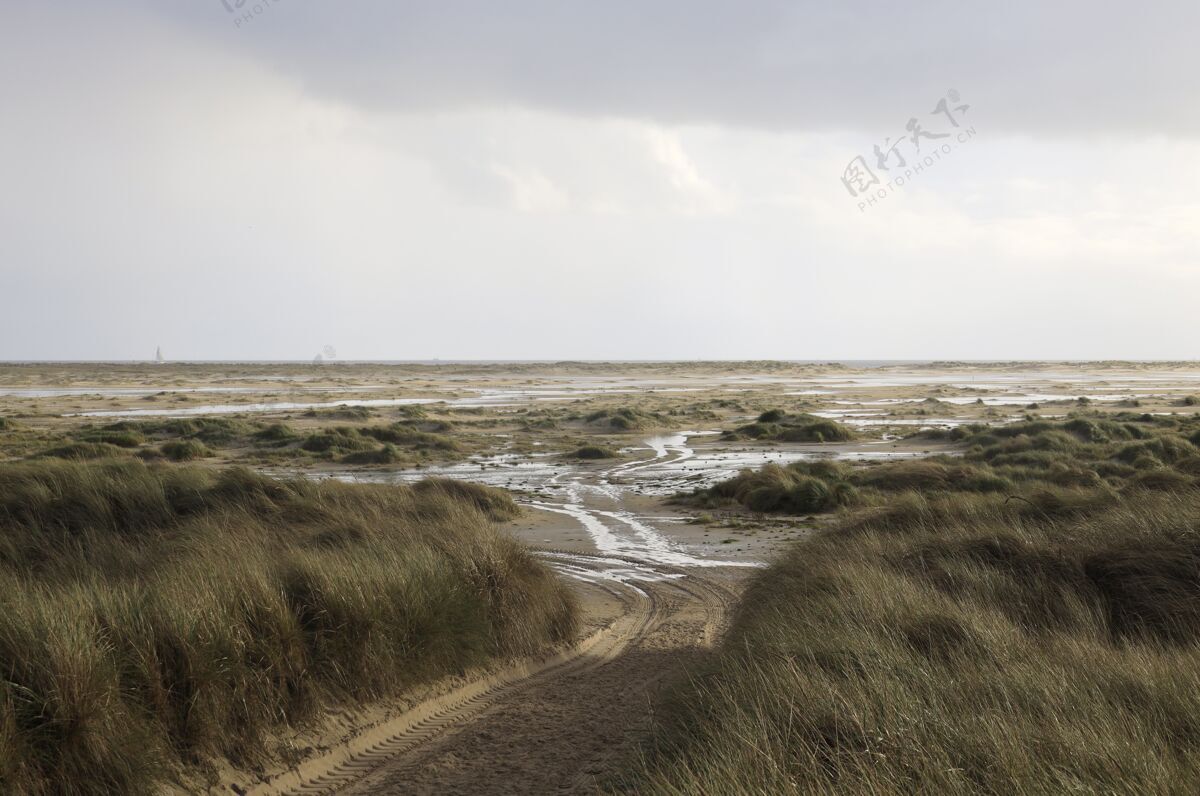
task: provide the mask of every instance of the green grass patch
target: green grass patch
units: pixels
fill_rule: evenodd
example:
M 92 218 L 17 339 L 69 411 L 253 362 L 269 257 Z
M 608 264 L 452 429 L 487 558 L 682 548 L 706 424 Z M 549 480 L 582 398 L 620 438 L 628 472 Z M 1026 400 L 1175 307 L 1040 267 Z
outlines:
M 299 436 L 293 428 L 285 423 L 272 423 L 257 431 L 253 435 L 255 440 L 268 443 L 285 444 L 295 441 Z
M 848 427 L 835 421 L 806 414 L 790 414 L 780 410 L 770 410 L 762 414 L 756 422 L 739 427 L 725 434 L 725 440 L 748 440 L 807 443 L 842 442 L 856 438 L 854 432 Z
M 121 447 L 105 442 L 82 442 L 78 443 L 72 443 L 47 450 L 38 455 L 42 457 L 75 460 L 91 460 L 111 458 L 121 456 L 127 453 Z
M 377 444 L 376 440 L 361 435 L 357 429 L 352 427 L 337 427 L 308 435 L 301 444 L 301 449 L 314 453 L 342 453 L 373 450 Z
M 159 449 L 163 456 L 175 462 L 185 462 L 207 457 L 212 455 L 211 451 L 203 444 L 195 440 L 183 440 L 164 443 Z
M 224 447 L 252 436 L 258 426 L 247 421 L 236 418 L 216 417 L 197 417 L 146 421 L 122 421 L 105 426 L 97 430 L 84 432 L 84 438 L 106 435 L 126 435 L 149 439 L 194 439 L 211 446 Z
M 449 452 L 458 450 L 458 446 L 453 439 L 442 434 L 410 428 L 406 425 L 400 423 L 390 426 L 372 426 L 359 429 L 361 435 L 394 445 L 422 450 L 432 450 Z M 449 426 L 444 424 L 434 424 L 439 428 L 448 430 Z
M 86 432 L 80 435 L 80 440 L 84 442 L 97 443 L 105 443 L 124 448 L 132 449 L 138 447 L 146 442 L 146 437 L 137 431 L 127 430 L 109 430 L 102 429 Z
M 590 413 L 583 418 L 588 425 L 602 427 L 617 432 L 642 430 L 650 428 L 661 427 L 666 423 L 666 419 L 659 415 L 634 408 L 606 408 Z
M 348 454 L 342 457 L 341 461 L 348 464 L 369 465 L 380 465 L 393 464 L 403 460 L 394 446 L 388 444 L 374 450 L 361 451 Z
M 357 421 L 362 422 L 370 419 L 375 415 L 374 410 L 368 407 L 337 407 L 328 409 L 312 409 L 303 413 L 303 417 L 330 420 Z

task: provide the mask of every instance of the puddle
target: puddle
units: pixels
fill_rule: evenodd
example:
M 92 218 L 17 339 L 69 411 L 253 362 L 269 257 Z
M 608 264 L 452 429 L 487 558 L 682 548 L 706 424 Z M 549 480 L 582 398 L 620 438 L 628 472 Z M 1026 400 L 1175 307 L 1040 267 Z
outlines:
M 648 565 L 640 565 L 617 559 L 608 559 L 592 556 L 575 556 L 566 553 L 548 552 L 540 552 L 539 556 L 547 560 L 552 568 L 564 575 L 585 582 L 613 581 L 628 585 L 638 582 L 661 582 L 679 579 L 685 576 L 681 573 L 666 573 L 659 571 Z
M 895 450 L 883 442 L 834 445 L 796 445 L 764 450 L 732 450 L 719 444 L 693 448 L 694 441 L 718 435 L 716 431 L 691 431 L 648 437 L 629 450 L 642 452 L 640 458 L 600 467 L 567 462 L 552 454 L 500 454 L 447 466 L 398 471 L 325 473 L 317 476 L 357 482 L 409 483 L 433 476 L 456 478 L 514 490 L 518 502 L 532 509 L 568 517 L 579 525 L 600 553 L 634 559 L 651 567 L 656 564 L 686 567 L 759 566 L 761 562 L 712 558 L 703 550 L 707 545 L 686 543 L 664 528 L 681 522 L 678 516 L 640 515 L 627 509 L 629 495 L 665 496 L 713 484 L 737 474 L 741 469 L 758 467 L 766 463 L 837 458 L 861 461 L 919 457 L 923 452 Z M 573 577 L 635 578 L 646 576 L 629 570 L 629 562 L 620 561 L 607 576 L 560 561 L 560 569 Z

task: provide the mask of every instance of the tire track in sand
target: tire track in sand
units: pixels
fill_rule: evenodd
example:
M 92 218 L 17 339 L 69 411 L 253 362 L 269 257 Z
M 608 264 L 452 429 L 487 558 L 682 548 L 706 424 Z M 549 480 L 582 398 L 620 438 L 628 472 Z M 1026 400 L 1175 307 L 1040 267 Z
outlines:
M 656 601 L 656 620 L 615 656 L 581 673 L 567 673 L 538 683 L 492 705 L 433 741 L 398 757 L 344 791 L 352 796 L 367 794 L 398 794 L 426 796 L 493 794 L 590 793 L 617 770 L 616 766 L 634 754 L 652 725 L 654 703 L 668 679 L 705 654 L 706 630 L 715 624 L 715 614 L 721 611 L 720 589 L 695 578 L 655 581 L 644 586 Z
M 743 563 L 702 560 L 678 551 L 658 531 L 624 509 L 619 492 L 588 490 L 613 475 L 640 470 L 692 453 L 685 445 L 663 445 L 649 461 L 630 462 L 598 473 L 566 475 L 565 504 L 530 503 L 535 508 L 570 515 L 591 532 L 601 554 L 559 550 L 541 550 L 551 565 L 586 589 L 601 590 L 622 605 L 622 615 L 575 646 L 545 659 L 522 662 L 424 702 L 248 792 L 255 794 L 503 794 L 592 792 L 617 762 L 633 754 L 652 721 L 654 699 L 662 681 L 712 646 L 737 595 L 710 567 L 747 566 Z
M 614 582 L 588 584 L 618 598 L 626 613 L 571 648 L 545 659 L 522 662 L 418 705 L 394 719 L 376 727 L 272 780 L 250 788 L 247 793 L 255 796 L 310 795 L 341 792 L 382 767 L 402 764 L 404 758 L 477 716 L 496 703 L 556 679 L 584 674 L 617 659 L 629 646 L 645 638 L 664 617 L 663 587 L 671 584 L 647 584 L 649 588 Z

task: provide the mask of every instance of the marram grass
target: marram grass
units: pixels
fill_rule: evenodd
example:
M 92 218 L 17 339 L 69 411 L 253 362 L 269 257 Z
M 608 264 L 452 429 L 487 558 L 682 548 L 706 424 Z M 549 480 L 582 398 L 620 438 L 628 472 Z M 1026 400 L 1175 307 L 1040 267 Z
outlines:
M 330 707 L 377 698 L 499 656 L 526 654 L 573 637 L 577 610 L 568 591 L 520 545 L 495 531 L 489 518 L 516 511 L 507 494 L 481 486 L 428 483 L 414 488 L 275 480 L 244 471 L 152 466 L 128 460 L 93 465 L 51 460 L 0 466 L 0 793 L 145 793 L 222 755 L 241 765 L 253 765 L 272 729 L 305 723 Z
M 852 481 L 879 494 L 822 531 L 794 544 L 745 592 L 729 633 L 709 664 L 675 687 L 660 714 L 660 731 L 639 765 L 614 789 L 642 794 L 1100 794 L 1191 794 L 1200 792 L 1200 494 L 1193 479 L 1170 467 L 1195 455 L 1172 436 L 1144 435 L 1145 450 L 1124 452 L 1132 460 L 1153 456 L 1146 468 L 1106 469 L 1104 455 L 1120 459 L 1128 444 L 1105 430 L 1102 450 L 1077 441 L 1091 430 L 1078 425 L 1071 441 L 1050 436 L 1058 429 L 1014 429 L 968 452 L 967 461 L 898 463 L 869 470 L 870 480 L 839 466 L 747 473 L 725 488 L 729 498 L 752 504 L 756 490 L 770 488 L 787 495 L 816 481 L 830 485 Z M 1047 463 L 992 466 L 986 460 L 1043 449 L 1056 453 Z M 1064 445 L 1077 453 L 1074 462 L 1060 459 Z

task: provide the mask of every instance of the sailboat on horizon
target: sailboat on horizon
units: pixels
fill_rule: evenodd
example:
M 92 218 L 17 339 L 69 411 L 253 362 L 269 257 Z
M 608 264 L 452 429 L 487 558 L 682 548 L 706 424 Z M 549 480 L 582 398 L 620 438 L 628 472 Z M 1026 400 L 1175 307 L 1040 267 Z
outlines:
M 155 362 L 159 364 L 165 363 L 165 359 L 162 351 L 161 346 L 156 347 Z

